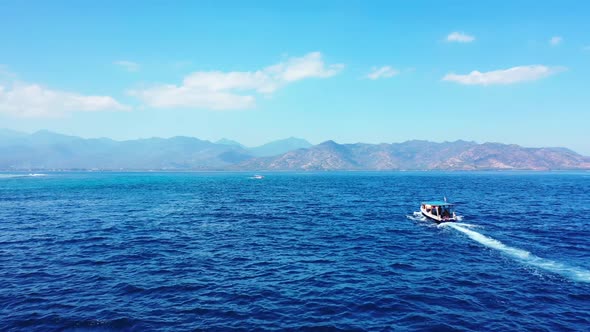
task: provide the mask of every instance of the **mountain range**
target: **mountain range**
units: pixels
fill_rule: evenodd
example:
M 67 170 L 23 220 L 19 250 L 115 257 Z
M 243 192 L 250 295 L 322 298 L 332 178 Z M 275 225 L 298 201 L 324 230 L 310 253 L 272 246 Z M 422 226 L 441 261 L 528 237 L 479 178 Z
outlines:
M 590 158 L 565 148 L 527 148 L 512 144 L 488 143 L 480 144 L 463 140 L 439 143 L 415 140 L 398 143 L 367 144 L 363 143 L 349 144 L 339 144 L 333 141 L 327 141 L 315 146 L 303 139 L 291 138 L 272 142 L 256 147 L 247 147 L 235 141 L 224 139 L 214 142 L 191 137 L 153 138 L 119 141 L 106 138 L 87 139 L 55 133 L 44 130 L 29 134 L 8 130 L 0 130 L 0 169 L 8 170 L 203 170 L 257 171 L 262 170 L 292 171 L 357 170 L 561 170 L 590 169 Z

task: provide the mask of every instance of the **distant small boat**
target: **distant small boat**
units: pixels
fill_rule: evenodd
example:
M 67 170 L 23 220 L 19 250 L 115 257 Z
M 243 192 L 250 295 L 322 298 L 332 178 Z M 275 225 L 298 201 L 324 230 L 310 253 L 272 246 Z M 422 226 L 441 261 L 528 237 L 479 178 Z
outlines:
M 261 175 L 255 175 L 251 178 L 254 179 L 262 179 L 265 177 Z
M 437 223 L 457 221 L 457 217 L 454 208 L 454 204 L 449 203 L 445 200 L 443 201 L 437 201 L 423 202 L 420 207 L 421 214 Z

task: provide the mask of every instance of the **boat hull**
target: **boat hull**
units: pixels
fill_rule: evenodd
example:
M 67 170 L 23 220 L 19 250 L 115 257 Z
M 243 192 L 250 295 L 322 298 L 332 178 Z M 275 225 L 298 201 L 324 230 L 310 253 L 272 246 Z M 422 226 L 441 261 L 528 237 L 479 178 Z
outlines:
M 455 222 L 457 218 L 453 217 L 447 217 L 443 218 L 439 216 L 435 215 L 432 214 L 428 212 L 421 208 L 421 212 L 423 216 L 424 216 L 428 219 L 437 223 L 450 222 Z

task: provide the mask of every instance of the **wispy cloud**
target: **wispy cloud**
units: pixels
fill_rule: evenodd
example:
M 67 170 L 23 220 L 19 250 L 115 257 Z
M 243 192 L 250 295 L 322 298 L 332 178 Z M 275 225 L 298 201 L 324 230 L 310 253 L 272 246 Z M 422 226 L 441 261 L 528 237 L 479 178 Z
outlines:
M 561 36 L 554 36 L 550 38 L 549 43 L 552 46 L 557 46 L 562 43 L 563 39 Z
M 586 45 L 588 46 L 584 46 L 582 49 L 585 51 L 590 51 L 590 45 Z
M 395 69 L 390 66 L 385 66 L 377 68 L 377 67 L 372 68 L 372 71 L 366 77 L 372 80 L 376 80 L 382 78 L 389 78 L 399 74 L 399 71 Z
M 129 107 L 121 104 L 113 98 L 109 96 L 86 96 L 71 92 L 53 90 L 37 84 L 15 82 L 9 86 L 4 86 L 0 85 L 0 112 L 14 116 L 27 117 L 52 117 L 61 116 L 67 113 L 74 112 L 107 111 L 116 111 L 129 110 Z
M 17 75 L 11 71 L 7 65 L 1 64 L 0 65 L 0 84 L 7 81 L 9 82 L 15 80 L 17 77 Z
M 474 41 L 475 37 L 462 32 L 452 32 L 446 37 L 446 41 L 449 42 L 469 43 Z
M 531 65 L 527 66 L 519 66 L 506 69 L 485 72 L 473 71 L 468 74 L 461 75 L 452 73 L 445 75 L 442 80 L 467 85 L 503 85 L 529 81 L 535 81 L 566 70 L 566 67 L 551 67 L 540 65 Z
M 218 110 L 251 108 L 255 105 L 257 94 L 270 95 L 278 89 L 294 82 L 309 78 L 326 78 L 338 74 L 343 68 L 343 64 L 325 64 L 320 52 L 313 52 L 300 57 L 293 57 L 277 64 L 254 71 L 229 72 L 213 71 L 206 71 L 194 72 L 185 77 L 181 85 L 170 84 L 153 86 L 148 88 L 131 90 L 129 94 L 138 98 L 149 106 L 156 108 L 198 108 Z
M 139 64 L 135 62 L 124 60 L 119 60 L 112 63 L 114 64 L 121 67 L 127 71 L 131 72 L 135 72 L 139 71 L 141 67 L 140 64 Z

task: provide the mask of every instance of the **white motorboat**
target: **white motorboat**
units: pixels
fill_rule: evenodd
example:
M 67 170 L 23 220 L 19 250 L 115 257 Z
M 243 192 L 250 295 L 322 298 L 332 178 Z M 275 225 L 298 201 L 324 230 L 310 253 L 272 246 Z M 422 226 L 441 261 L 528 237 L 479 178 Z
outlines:
M 446 198 L 445 201 L 437 201 L 423 202 L 420 207 L 421 214 L 437 223 L 457 221 L 457 217 L 454 208 L 454 204 L 446 202 Z

